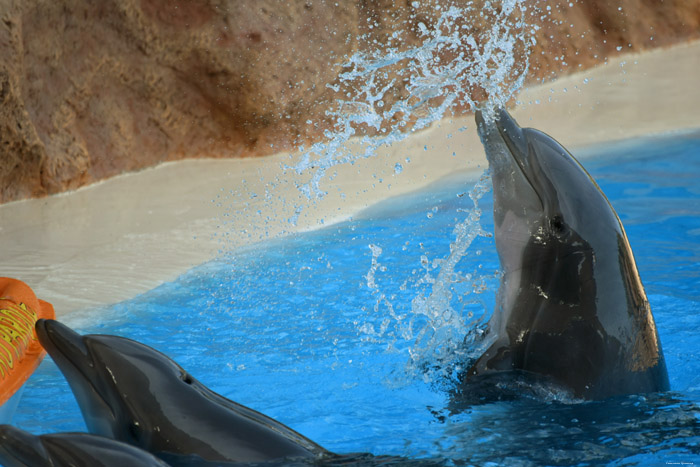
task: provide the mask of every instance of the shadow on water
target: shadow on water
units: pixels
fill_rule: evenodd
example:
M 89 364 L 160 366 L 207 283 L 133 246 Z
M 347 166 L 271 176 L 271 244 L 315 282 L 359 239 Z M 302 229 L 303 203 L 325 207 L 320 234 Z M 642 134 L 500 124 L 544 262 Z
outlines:
M 613 462 L 613 465 L 647 465 L 697 461 L 700 450 L 700 405 L 683 394 L 673 393 L 626 396 L 601 401 L 571 403 L 549 402 L 528 398 L 461 408 L 461 412 L 444 417 L 445 436 L 439 443 L 441 455 L 454 461 L 455 465 L 496 463 L 493 465 L 589 465 Z

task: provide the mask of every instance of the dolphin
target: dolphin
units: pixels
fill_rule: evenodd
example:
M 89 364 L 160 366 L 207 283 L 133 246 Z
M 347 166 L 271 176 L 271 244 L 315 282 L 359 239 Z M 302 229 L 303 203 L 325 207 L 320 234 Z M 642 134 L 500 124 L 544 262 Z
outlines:
M 36 332 L 40 342 L 66 378 L 76 398 L 90 433 L 122 441 L 150 452 L 173 465 L 193 465 L 201 463 L 251 463 L 293 458 L 312 460 L 331 455 L 324 448 L 277 421 L 258 412 L 229 400 L 207 388 L 167 356 L 145 345 L 123 337 L 103 335 L 81 335 L 55 320 L 39 320 L 36 324 Z
M 531 375 L 565 389 L 579 399 L 596 400 L 625 394 L 659 392 L 669 390 L 667 370 L 655 323 L 623 225 L 606 197 L 591 176 L 565 148 L 545 133 L 531 128 L 521 128 L 505 109 L 497 109 L 492 116 L 476 112 L 477 128 L 488 159 L 493 183 L 495 240 L 502 273 L 496 308 L 489 323 L 492 343 L 467 372 L 463 378 L 467 384 L 505 372 Z
M 168 467 L 166 463 L 149 453 L 128 444 L 106 438 L 85 433 L 60 433 L 37 436 L 10 425 L 0 425 L 0 464 L 6 467 L 52 467 L 73 466 L 96 467 L 121 467 L 125 466 L 142 467 Z

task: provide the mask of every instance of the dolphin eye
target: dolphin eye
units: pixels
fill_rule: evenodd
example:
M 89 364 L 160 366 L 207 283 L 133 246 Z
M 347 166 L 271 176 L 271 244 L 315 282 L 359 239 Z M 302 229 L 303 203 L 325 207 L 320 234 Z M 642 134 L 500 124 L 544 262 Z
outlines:
M 550 224 L 553 231 L 558 234 L 562 233 L 566 230 L 566 226 L 561 216 L 557 215 L 550 219 Z
M 191 376 L 187 373 L 183 373 L 181 376 L 182 381 L 189 385 L 193 384 L 193 380 Z

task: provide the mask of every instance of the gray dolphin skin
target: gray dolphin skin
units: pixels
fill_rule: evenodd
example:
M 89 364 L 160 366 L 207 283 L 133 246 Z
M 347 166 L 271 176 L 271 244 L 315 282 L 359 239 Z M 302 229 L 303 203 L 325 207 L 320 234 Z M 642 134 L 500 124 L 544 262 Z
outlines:
M 151 454 L 128 444 L 102 437 L 84 433 L 62 433 L 37 436 L 9 425 L 0 425 L 0 464 L 6 467 L 84 467 L 167 467 L 167 464 Z
M 229 400 L 208 389 L 167 356 L 143 344 L 122 337 L 101 335 L 81 335 L 54 320 L 39 320 L 36 325 L 38 339 L 66 378 L 76 398 L 90 433 L 122 441 L 150 452 L 173 465 L 198 465 L 202 463 L 243 463 L 262 462 L 283 459 L 312 459 L 330 455 L 325 449 L 282 424 L 258 412 Z
M 489 163 L 493 183 L 495 240 L 503 276 L 497 296 L 497 307 L 488 326 L 497 338 L 466 374 L 467 384 L 481 376 L 507 371 L 521 372 L 544 377 L 569 390 L 578 398 L 594 400 L 625 394 L 666 391 L 669 387 L 666 365 L 653 316 L 621 221 L 595 181 L 567 150 L 552 138 L 536 129 L 520 128 L 506 110 L 500 109 L 492 117 L 476 112 L 476 123 Z

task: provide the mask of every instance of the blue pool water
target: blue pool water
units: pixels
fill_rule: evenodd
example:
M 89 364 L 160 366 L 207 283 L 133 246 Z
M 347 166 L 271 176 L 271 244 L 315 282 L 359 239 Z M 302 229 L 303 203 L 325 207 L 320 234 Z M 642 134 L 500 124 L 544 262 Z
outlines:
M 480 332 L 494 305 L 498 264 L 492 237 L 478 234 L 454 269 L 448 264 L 456 226 L 472 215 L 472 225 L 492 232 L 490 192 L 482 197 L 475 212 L 470 193 L 475 182 L 458 175 L 430 190 L 386 202 L 345 223 L 231 252 L 137 298 L 95 312 L 96 323 L 77 330 L 84 333 L 108 333 L 131 337 L 165 352 L 216 392 L 276 418 L 333 451 L 341 453 L 357 452 L 443 459 L 456 465 L 664 465 L 683 462 L 700 463 L 700 133 L 628 142 L 589 149 L 583 162 L 614 205 L 626 228 L 655 315 L 669 371 L 672 391 L 664 394 L 628 396 L 600 402 L 577 402 L 549 398 L 496 402 L 451 413 L 449 392 L 458 368 L 479 352 Z M 66 382 L 48 358 L 29 382 L 14 424 L 35 433 L 86 429 Z

